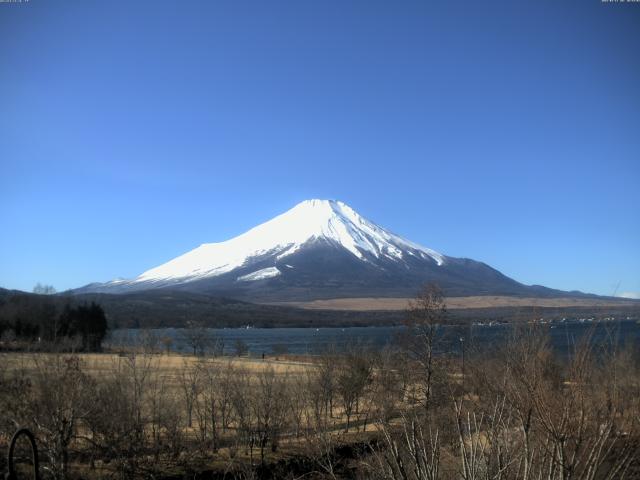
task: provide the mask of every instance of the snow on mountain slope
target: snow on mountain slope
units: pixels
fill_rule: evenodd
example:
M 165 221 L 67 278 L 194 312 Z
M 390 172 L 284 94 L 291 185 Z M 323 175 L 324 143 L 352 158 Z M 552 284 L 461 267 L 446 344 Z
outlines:
M 362 261 L 369 262 L 368 258 L 385 257 L 392 260 L 401 261 L 407 255 L 433 260 L 437 265 L 444 265 L 446 257 L 432 250 L 408 241 L 365 219 L 347 205 L 339 201 L 321 200 L 306 200 L 284 213 L 254 228 L 239 236 L 225 242 L 204 244 L 191 251 L 155 268 L 148 270 L 129 283 L 140 283 L 187 282 L 222 275 L 265 255 L 274 255 L 279 260 L 296 252 L 309 242 L 316 240 L 324 240 L 343 248 Z M 237 280 L 254 280 L 260 278 L 269 278 L 280 274 L 270 269 L 263 269 L 241 277 Z
M 249 274 L 241 276 L 236 279 L 239 281 L 254 281 L 266 279 L 268 278 L 272 278 L 281 274 L 280 270 L 276 267 L 269 267 L 267 268 L 261 269 Z

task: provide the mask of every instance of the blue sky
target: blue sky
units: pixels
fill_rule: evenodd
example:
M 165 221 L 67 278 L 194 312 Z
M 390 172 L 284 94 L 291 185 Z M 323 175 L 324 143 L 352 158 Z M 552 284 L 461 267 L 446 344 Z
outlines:
M 599 0 L 454 2 L 302 1 L 145 1 L 125 2 L 32 0 L 26 3 L 0 3 L 0 286 L 28 290 L 41 281 L 61 290 L 118 277 L 132 277 L 202 243 L 226 240 L 308 198 L 341 199 L 367 217 L 409 239 L 448 254 L 482 260 L 522 282 L 602 294 L 640 291 L 640 4 L 610 4 Z

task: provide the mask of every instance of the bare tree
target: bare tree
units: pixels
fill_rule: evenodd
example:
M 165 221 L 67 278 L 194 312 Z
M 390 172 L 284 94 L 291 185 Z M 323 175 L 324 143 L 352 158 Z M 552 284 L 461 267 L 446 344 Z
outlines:
M 55 288 L 51 285 L 42 284 L 39 282 L 34 286 L 33 290 L 33 294 L 34 293 L 42 295 L 52 295 L 56 293 L 57 292 Z
M 231 402 L 235 419 L 237 438 L 238 442 L 246 447 L 246 451 L 249 455 L 251 464 L 253 464 L 253 450 L 255 446 L 255 421 L 253 409 L 251 403 L 251 398 L 253 394 L 251 386 L 250 375 L 244 370 L 237 370 L 231 385 Z
M 428 411 L 432 400 L 435 371 L 434 357 L 438 328 L 446 319 L 446 306 L 442 291 L 436 284 L 427 284 L 409 304 L 406 323 L 407 327 L 406 346 L 411 357 L 417 364 L 418 368 L 416 372 L 418 385 L 420 386 L 422 399 L 426 411 Z
M 219 385 L 217 398 L 218 402 L 218 411 L 220 415 L 222 431 L 224 434 L 229 427 L 232 414 L 232 391 L 235 377 L 237 370 L 230 360 L 223 366 L 219 379 Z
M 375 392 L 372 397 L 376 411 L 376 418 L 384 422 L 389 421 L 395 414 L 403 399 L 406 382 L 405 378 L 407 369 L 404 361 L 404 356 L 394 348 L 384 347 L 377 357 L 375 372 L 373 379 L 375 386 Z
M 185 407 L 188 428 L 192 428 L 193 412 L 193 408 L 200 391 L 200 380 L 199 378 L 202 371 L 197 364 L 191 364 L 186 360 L 185 360 L 179 374 L 179 383 Z
M 382 437 L 381 445 L 374 447 L 371 460 L 365 463 L 371 478 L 383 480 L 436 480 L 442 477 L 440 465 L 441 449 L 440 438 L 437 430 L 426 429 L 415 415 L 401 416 L 401 425 L 397 432 L 393 431 L 390 425 L 386 423 L 381 425 L 380 430 Z
M 114 461 L 122 478 L 130 478 L 136 475 L 142 467 L 142 453 L 147 445 L 147 429 L 152 419 L 149 413 L 150 396 L 158 393 L 154 388 L 154 378 L 155 364 L 150 356 L 142 355 L 132 355 L 115 359 L 110 369 L 96 385 L 93 403 L 94 407 L 85 423 L 90 435 L 88 439 L 103 455 L 106 459 Z M 155 409 L 161 410 L 162 404 Z
M 261 463 L 264 463 L 266 446 L 270 441 L 272 451 L 276 452 L 280 435 L 286 421 L 287 393 L 286 374 L 276 375 L 274 369 L 270 367 L 256 375 L 256 390 L 251 399 L 251 407 L 255 421 L 255 431 L 260 451 Z
M 152 330 L 148 329 L 141 329 L 138 334 L 138 338 L 139 344 L 142 349 L 143 353 L 147 354 L 151 354 L 156 353 L 159 349 L 160 340 L 156 333 Z
M 31 403 L 32 420 L 37 434 L 48 460 L 48 466 L 54 478 L 66 478 L 68 473 L 69 457 L 71 443 L 75 437 L 78 423 L 88 415 L 92 407 L 87 394 L 90 390 L 91 380 L 83 371 L 83 364 L 77 356 L 67 356 L 53 355 L 43 359 L 36 359 L 35 371 L 33 378 L 34 384 L 33 395 L 28 399 Z
M 230 380 L 233 375 L 233 365 L 229 362 L 225 366 L 215 361 L 201 361 L 198 365 L 199 372 L 198 377 L 200 385 L 199 389 L 200 393 L 195 402 L 195 409 L 198 420 L 201 441 L 205 446 L 209 441 L 213 452 L 218 449 L 220 430 L 224 432 L 227 426 L 231 401 L 230 400 L 231 385 Z
M 217 343 L 215 337 L 210 329 L 206 328 L 203 324 L 191 321 L 190 321 L 182 332 L 182 337 L 185 342 L 191 349 L 194 356 L 203 355 L 210 351 L 217 352 Z
M 288 404 L 286 408 L 288 412 L 289 422 L 294 428 L 293 434 L 297 440 L 300 436 L 305 426 L 305 416 L 311 404 L 307 380 L 308 376 L 300 374 L 290 374 L 287 384 L 288 394 Z
M 343 411 L 346 416 L 346 422 L 345 431 L 349 431 L 352 415 L 359 412 L 359 404 L 367 385 L 371 382 L 372 370 L 372 364 L 370 358 L 362 348 L 357 346 L 350 346 L 348 352 L 342 357 L 338 366 L 336 366 L 336 389 L 342 402 Z
M 314 393 L 313 397 L 314 401 L 316 416 L 324 415 L 327 422 L 333 415 L 334 397 L 336 393 L 336 381 L 334 368 L 337 363 L 338 356 L 332 346 L 319 354 L 317 369 L 309 375 L 309 387 Z
M 319 368 L 306 372 L 303 380 L 306 386 L 308 408 L 304 409 L 302 413 L 304 425 L 303 438 L 307 454 L 315 463 L 321 472 L 330 478 L 337 479 L 336 467 L 335 448 L 341 440 L 341 431 L 334 431 L 334 426 L 328 411 L 327 384 L 324 380 L 325 375 Z
M 236 356 L 240 357 L 242 356 L 246 356 L 249 352 L 249 348 L 246 342 L 245 342 L 241 339 L 237 339 L 234 344 L 234 348 Z
M 174 339 L 170 336 L 164 336 L 159 340 L 162 344 L 167 355 L 169 355 L 172 349 L 174 343 Z

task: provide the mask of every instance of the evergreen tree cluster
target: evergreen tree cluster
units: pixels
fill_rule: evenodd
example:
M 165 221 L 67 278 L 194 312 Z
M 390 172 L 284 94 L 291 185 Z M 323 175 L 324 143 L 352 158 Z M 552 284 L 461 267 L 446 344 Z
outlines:
M 0 299 L 0 343 L 9 345 L 12 341 L 25 342 L 32 342 L 41 344 L 70 345 L 74 350 L 91 351 L 99 351 L 108 329 L 107 319 L 101 306 L 96 303 L 73 305 L 69 302 L 62 305 L 49 296 L 28 295 L 13 295 L 8 298 Z
M 73 308 L 67 304 L 64 309 L 59 318 L 59 328 L 58 335 L 65 337 L 74 337 L 79 336 L 82 340 L 82 350 L 93 351 L 99 350 L 108 328 L 106 318 L 103 309 L 97 304 L 92 301 L 90 305 L 80 305 Z

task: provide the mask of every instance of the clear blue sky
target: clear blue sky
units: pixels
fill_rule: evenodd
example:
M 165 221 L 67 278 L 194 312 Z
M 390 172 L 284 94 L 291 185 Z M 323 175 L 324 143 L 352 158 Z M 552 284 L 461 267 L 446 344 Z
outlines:
M 26 3 L 0 3 L 0 286 L 29 290 L 39 281 L 61 290 L 118 277 L 132 277 L 202 243 L 226 240 L 308 198 L 341 199 L 365 216 L 403 236 L 444 253 L 482 260 L 522 282 L 606 294 L 640 291 L 640 4 L 602 4 L 600 0 L 474 1 L 149 1 L 31 0 Z

